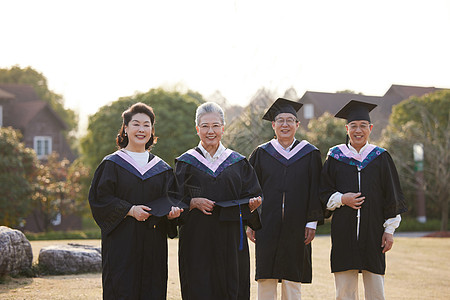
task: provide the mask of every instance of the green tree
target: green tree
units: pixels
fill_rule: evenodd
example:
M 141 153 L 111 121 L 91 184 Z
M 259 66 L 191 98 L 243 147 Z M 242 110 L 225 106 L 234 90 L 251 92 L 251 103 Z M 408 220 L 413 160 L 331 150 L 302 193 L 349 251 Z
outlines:
M 12 227 L 18 226 L 25 215 L 31 211 L 31 203 L 33 188 L 30 181 L 35 177 L 37 171 L 36 166 L 37 159 L 33 150 L 25 147 L 20 141 L 22 137 L 20 133 L 9 127 L 7 128 L 0 128 L 0 190 L 2 191 L 0 194 L 0 224 Z
M 449 123 L 450 111 L 450 90 L 444 90 L 418 97 L 412 97 L 394 106 L 388 127 L 383 132 L 383 143 L 390 151 L 399 170 L 401 180 L 408 199 L 414 199 L 414 194 L 410 191 L 415 191 L 417 187 L 414 174 L 415 174 L 412 148 L 414 143 L 422 143 L 424 147 L 424 173 L 425 183 L 423 187 L 426 196 L 427 206 L 427 212 L 434 216 L 441 216 L 441 230 L 445 231 L 448 227 L 448 222 L 450 194 L 449 190 L 450 174 L 450 127 Z
M 64 211 L 67 213 L 76 213 L 82 215 L 90 214 L 90 210 L 88 202 L 86 200 L 89 191 L 89 187 L 91 182 L 91 169 L 83 163 L 81 159 L 77 159 L 69 166 L 67 176 L 67 197 L 68 201 L 64 205 Z
M 58 153 L 54 152 L 43 162 L 37 164 L 37 175 L 32 179 L 33 189 L 32 201 L 33 211 L 31 216 L 37 219 L 35 223 L 39 226 L 38 230 L 46 232 L 50 230 L 53 222 L 56 218 L 74 214 L 86 214 L 88 211 L 88 205 L 86 199 L 87 191 L 90 181 L 89 169 L 78 159 L 72 164 L 66 159 L 60 159 Z
M 275 136 L 270 122 L 262 120 L 261 117 L 267 104 L 260 102 L 254 102 L 247 106 L 238 117 L 235 118 L 231 124 L 226 127 L 224 136 L 223 137 L 223 142 L 225 146 L 238 152 L 248 157 L 257 146 L 273 138 Z
M 88 167 L 94 170 L 105 156 L 115 151 L 117 148 L 115 140 L 122 123 L 121 113 L 136 102 L 142 102 L 151 106 L 154 110 L 156 119 L 155 126 L 155 134 L 158 138 L 158 143 L 152 148 L 152 152 L 160 157 L 168 163 L 173 165 L 174 159 L 188 149 L 194 147 L 198 142 L 198 137 L 195 128 L 195 109 L 204 101 L 199 93 L 190 92 L 183 94 L 176 92 L 166 91 L 162 89 L 152 89 L 145 93 L 139 93 L 133 96 L 120 98 L 109 105 L 104 106 L 96 113 L 89 118 L 87 133 L 81 140 L 82 159 Z
M 328 151 L 331 147 L 340 144 L 345 143 L 346 137 L 345 120 L 336 118 L 326 111 L 323 115 L 316 119 L 312 119 L 308 124 L 308 131 L 306 135 L 308 141 L 319 149 L 321 153 L 322 161 L 325 161 Z

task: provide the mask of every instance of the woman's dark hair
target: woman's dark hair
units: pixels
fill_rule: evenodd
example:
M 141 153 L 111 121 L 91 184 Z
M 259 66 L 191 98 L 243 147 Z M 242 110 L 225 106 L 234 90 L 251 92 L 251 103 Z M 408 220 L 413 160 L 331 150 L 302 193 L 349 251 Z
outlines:
M 134 104 L 122 113 L 123 122 L 116 139 L 116 143 L 120 149 L 125 148 L 128 144 L 128 137 L 125 133 L 125 128 L 131 120 L 133 116 L 139 113 L 145 114 L 149 116 L 151 121 L 152 127 L 151 137 L 145 146 L 145 149 L 149 150 L 151 146 L 157 142 L 157 138 L 155 135 L 155 130 L 154 126 L 155 120 L 155 115 L 152 108 L 144 103 L 139 102 Z

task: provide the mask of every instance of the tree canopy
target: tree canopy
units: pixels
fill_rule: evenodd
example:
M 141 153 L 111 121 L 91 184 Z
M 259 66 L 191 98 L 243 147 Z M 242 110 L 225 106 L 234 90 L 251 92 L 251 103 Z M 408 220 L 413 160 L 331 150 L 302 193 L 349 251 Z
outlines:
M 184 94 L 177 92 L 166 91 L 162 89 L 152 89 L 145 93 L 139 93 L 133 96 L 123 97 L 111 103 L 100 108 L 94 115 L 90 116 L 87 133 L 81 140 L 81 144 L 82 158 L 88 166 L 95 170 L 97 166 L 106 155 L 114 152 L 117 148 L 115 140 L 122 123 L 122 119 L 121 114 L 133 104 L 138 102 L 142 102 L 149 105 L 154 109 L 155 115 L 155 134 L 158 138 L 158 143 L 152 147 L 152 153 L 159 156 L 168 163 L 173 165 L 174 159 L 188 149 L 194 147 L 199 141 L 195 128 L 195 113 L 196 109 L 204 100 L 200 94 L 193 92 L 188 92 Z
M 88 169 L 78 160 L 71 164 L 67 159 L 60 159 L 59 155 L 54 152 L 49 156 L 47 160 L 37 164 L 37 175 L 33 180 L 33 187 L 32 206 L 34 210 L 32 216 L 36 218 L 35 223 L 40 231 L 49 231 L 53 221 L 62 216 L 73 214 L 82 214 L 88 211 L 86 196 L 88 192 L 89 182 L 90 179 Z
M 323 115 L 316 119 L 312 119 L 308 124 L 308 131 L 306 135 L 308 141 L 319 149 L 321 153 L 322 161 L 325 161 L 328 151 L 331 147 L 336 145 L 345 143 L 346 137 L 345 120 L 336 118 L 326 111 Z
M 415 165 L 413 157 L 413 145 L 418 142 L 424 145 L 424 155 L 423 170 L 425 181 L 423 188 L 426 196 L 427 208 L 427 214 L 433 217 L 441 217 L 441 230 L 447 230 L 448 224 L 448 207 L 450 199 L 448 184 L 450 180 L 450 131 L 449 121 L 450 113 L 450 90 L 444 90 L 418 97 L 412 97 L 393 107 L 389 125 L 383 132 L 383 143 L 390 152 L 399 170 L 400 176 L 406 197 L 411 200 L 415 199 L 414 193 L 417 188 L 415 173 Z M 414 212 L 415 201 L 409 201 L 410 206 Z
M 32 179 L 37 174 L 37 170 L 36 166 L 37 160 L 36 156 L 33 150 L 25 147 L 23 143 L 20 142 L 21 138 L 21 134 L 17 131 L 11 128 L 3 128 L 0 128 L 0 190 L 2 191 L 0 194 L 0 224 L 12 227 L 18 226 L 26 215 L 30 212 L 31 208 L 33 188 Z

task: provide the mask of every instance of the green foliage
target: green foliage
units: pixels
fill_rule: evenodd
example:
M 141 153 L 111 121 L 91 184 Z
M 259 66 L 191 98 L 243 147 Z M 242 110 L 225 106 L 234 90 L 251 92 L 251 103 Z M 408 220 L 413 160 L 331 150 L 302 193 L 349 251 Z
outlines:
M 328 219 L 324 221 L 324 224 L 317 226 L 316 231 L 316 235 L 327 235 L 331 234 L 331 219 Z
M 68 160 L 59 161 L 59 156 L 55 153 L 54 153 L 48 157 L 48 161 L 38 165 L 38 174 L 33 182 L 34 187 L 33 200 L 33 208 L 40 212 L 39 217 L 42 217 L 43 228 L 37 228 L 41 231 L 48 231 L 51 225 L 51 221 L 55 219 L 60 210 L 62 204 L 66 199 L 66 186 L 65 182 L 67 177 L 67 168 L 69 164 Z M 35 222 L 38 224 L 41 222 Z
M 416 218 L 410 217 L 405 217 L 407 218 L 402 218 L 400 225 L 396 231 L 397 232 L 419 232 L 436 231 L 440 231 L 440 220 L 438 219 L 428 219 L 426 223 L 421 223 L 416 220 Z M 449 230 L 448 226 L 446 230 Z
M 33 150 L 27 148 L 20 142 L 21 136 L 19 132 L 9 127 L 7 128 L 0 128 L 0 190 L 2 191 L 0 194 L 0 224 L 11 227 L 15 227 L 19 225 L 22 219 L 31 209 L 32 187 L 30 183 L 36 172 L 36 156 Z
M 247 157 L 249 157 L 256 147 L 274 138 L 275 134 L 271 122 L 262 119 L 262 117 L 269 106 L 272 104 L 274 96 L 269 90 L 261 89 L 253 99 L 250 104 L 245 107 L 225 129 L 225 133 L 223 137 L 223 142 L 225 146 L 238 152 Z M 301 127 L 297 131 L 295 137 L 299 140 L 304 139 L 305 134 Z
M 45 162 L 38 165 L 38 170 L 37 175 L 33 181 L 34 190 L 33 191 L 33 206 L 39 213 L 38 215 L 42 220 L 43 227 L 39 231 L 50 231 L 51 223 L 58 214 L 65 215 L 77 213 L 86 213 L 88 209 L 86 201 L 87 189 L 90 179 L 88 169 L 78 160 L 72 164 L 66 159 L 60 160 L 58 153 L 52 153 Z M 36 222 L 38 225 L 42 222 Z
M 314 145 L 319 149 L 321 153 L 322 161 L 325 161 L 328 151 L 331 147 L 340 144 L 345 143 L 346 139 L 345 120 L 334 118 L 330 113 L 326 112 L 323 115 L 316 119 L 312 119 L 308 124 L 308 131 L 306 135 L 309 142 Z
M 440 231 L 440 219 L 428 219 L 426 223 L 422 223 L 418 222 L 415 218 L 409 217 L 403 217 L 399 227 L 397 228 L 395 232 L 423 232 Z M 326 220 L 324 224 L 317 227 L 316 231 L 316 235 L 326 235 L 331 233 L 331 218 Z M 448 226 L 446 230 L 449 230 Z
M 90 210 L 89 206 L 88 201 L 86 201 L 91 181 L 91 169 L 84 164 L 81 159 L 76 159 L 69 167 L 67 173 L 67 179 L 66 185 L 67 199 L 71 199 L 65 203 L 65 209 L 67 213 L 76 213 L 82 215 L 90 214 Z
M 274 137 L 274 133 L 270 122 L 262 120 L 261 117 L 265 108 L 265 105 L 253 105 L 251 104 L 244 109 L 240 116 L 233 121 L 230 125 L 226 127 L 223 139 L 225 146 L 238 152 L 245 156 L 249 157 L 253 150 L 259 145 L 266 142 Z
M 174 159 L 188 149 L 194 147 L 198 142 L 198 137 L 196 134 L 194 118 L 196 108 L 204 101 L 198 93 L 190 92 L 186 94 L 181 94 L 177 92 L 171 92 L 160 89 L 152 89 L 146 93 L 141 93 L 128 97 L 123 97 L 114 102 L 109 105 L 104 106 L 95 114 L 90 117 L 86 136 L 81 139 L 82 158 L 88 167 L 94 170 L 105 156 L 113 152 L 117 149 L 115 139 L 122 123 L 122 119 L 121 114 L 133 104 L 138 102 L 142 102 L 149 105 L 154 109 L 155 115 L 155 134 L 158 138 L 158 143 L 152 147 L 152 153 L 159 156 L 168 163 L 173 165 Z
M 423 122 L 424 113 L 428 114 L 433 119 L 429 121 L 434 122 L 433 127 L 440 125 L 444 125 L 448 124 L 450 108 L 450 90 L 444 90 L 418 97 L 412 97 L 394 106 L 390 119 L 390 123 L 394 126 L 400 126 L 410 121 L 413 121 L 419 124 Z M 428 135 L 432 132 L 429 131 L 425 133 Z M 426 124 L 423 124 L 422 127 Z
M 86 230 L 99 229 L 99 228 L 94 219 L 91 213 L 89 211 L 89 214 L 87 214 L 83 215 L 82 220 L 82 226 L 83 230 Z
M 424 171 L 425 183 L 422 187 L 426 196 L 427 216 L 434 218 L 441 218 L 442 229 L 447 228 L 448 220 L 448 207 L 450 199 L 448 184 L 450 177 L 450 134 L 449 118 L 450 114 L 450 90 L 425 95 L 419 98 L 415 97 L 405 100 L 393 107 L 389 125 L 383 132 L 383 146 L 387 148 L 391 154 L 398 169 L 402 185 L 411 213 L 415 213 L 415 192 L 417 188 L 414 166 L 413 153 L 413 143 L 422 143 L 424 147 Z

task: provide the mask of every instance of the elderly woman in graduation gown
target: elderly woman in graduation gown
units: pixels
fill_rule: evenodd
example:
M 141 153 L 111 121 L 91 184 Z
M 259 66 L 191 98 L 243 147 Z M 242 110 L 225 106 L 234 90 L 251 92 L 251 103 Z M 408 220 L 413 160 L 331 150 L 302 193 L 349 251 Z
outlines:
M 167 236 L 176 237 L 176 224 L 172 220 L 180 215 L 181 208 L 173 207 L 169 197 L 169 189 L 174 182 L 173 172 L 170 166 L 158 157 L 148 151 L 151 145 L 155 142 L 154 129 L 155 116 L 151 107 L 137 102 L 122 114 L 123 122 L 116 141 L 120 150 L 104 158 L 95 173 L 89 194 L 89 201 L 94 219 L 101 229 L 102 239 L 102 267 L 103 299 L 166 299 L 167 285 Z
M 399 225 L 401 219 L 400 214 L 406 211 L 406 207 L 395 166 L 389 153 L 384 149 L 368 143 L 369 136 L 373 126 L 370 122 L 369 112 L 377 106 L 374 104 L 352 100 L 335 115 L 348 121 L 346 126 L 349 143 L 338 145 L 330 149 L 322 171 L 320 193 L 320 197 L 329 214 L 333 214 L 331 229 L 332 246 L 331 255 L 331 269 L 335 276 L 336 294 L 336 299 L 358 299 L 358 273 L 361 272 L 363 276 L 366 299 L 384 299 L 385 253 L 390 250 L 393 244 L 393 233 Z
M 224 300 L 249 299 L 250 285 L 249 252 L 244 226 L 248 224 L 256 228 L 259 224 L 259 215 L 255 209 L 261 204 L 261 190 L 255 172 L 245 157 L 223 146 L 221 140 L 224 130 L 224 112 L 217 104 L 209 102 L 198 107 L 196 113 L 196 129 L 201 141 L 197 147 L 186 152 L 176 159 L 175 169 L 178 187 L 185 203 L 189 205 L 181 217 L 179 245 L 179 267 L 182 296 L 184 300 L 219 299 Z

